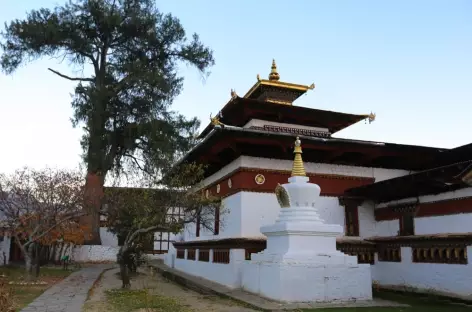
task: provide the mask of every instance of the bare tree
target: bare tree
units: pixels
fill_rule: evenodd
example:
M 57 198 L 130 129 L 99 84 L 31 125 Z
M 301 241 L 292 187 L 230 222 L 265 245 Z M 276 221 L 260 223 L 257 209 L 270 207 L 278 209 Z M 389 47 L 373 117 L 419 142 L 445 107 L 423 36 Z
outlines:
M 161 182 L 160 188 L 105 188 L 105 197 L 107 208 L 106 213 L 110 231 L 124 239 L 117 256 L 117 260 L 120 266 L 123 288 L 130 287 L 129 266 L 130 257 L 143 242 L 141 238 L 146 238 L 155 232 L 180 232 L 187 223 L 198 222 L 202 228 L 213 229 L 215 225 L 215 216 L 220 215 L 221 202 L 219 198 L 205 195 L 200 189 L 199 182 L 203 176 L 203 167 L 196 165 L 182 165 Z M 173 208 L 180 208 L 183 212 L 180 217 L 173 216 L 168 213 Z
M 37 273 L 39 275 L 38 246 L 63 238 L 64 232 L 70 233 L 71 228 L 78 225 L 78 218 L 86 215 L 84 199 L 84 180 L 82 172 L 71 170 L 46 169 L 40 170 L 25 168 L 8 175 L 0 173 L 0 214 L 2 226 L 7 229 L 24 255 L 27 277 L 32 280 L 33 259 L 36 259 Z

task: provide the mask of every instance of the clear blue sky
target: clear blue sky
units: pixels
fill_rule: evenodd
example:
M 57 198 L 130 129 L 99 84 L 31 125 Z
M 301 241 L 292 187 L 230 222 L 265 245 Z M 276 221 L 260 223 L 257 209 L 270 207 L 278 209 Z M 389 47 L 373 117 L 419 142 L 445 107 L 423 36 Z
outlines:
M 276 59 L 282 81 L 306 84 L 316 83 L 316 89 L 297 101 L 295 105 L 352 113 L 377 113 L 377 120 L 372 124 L 360 123 L 338 133 L 338 137 L 444 147 L 453 147 L 472 142 L 470 123 L 472 106 L 472 1 L 445 0 L 441 1 L 340 1 L 281 0 L 195 1 L 174 0 L 158 2 L 162 11 L 171 13 L 180 18 L 188 33 L 197 32 L 203 41 L 214 50 L 216 63 L 209 78 L 204 81 L 195 69 L 181 68 L 185 79 L 184 91 L 175 102 L 174 108 L 189 116 L 197 116 L 206 124 L 211 113 L 215 114 L 229 100 L 231 87 L 241 96 L 255 83 L 257 74 L 268 75 L 272 58 Z M 69 119 L 72 115 L 69 98 L 75 84 L 63 80 L 47 71 L 48 66 L 71 74 L 66 64 L 59 65 L 55 60 L 43 59 L 30 64 L 10 76 L 0 75 L 0 128 L 2 148 L 0 155 L 0 171 L 9 171 L 25 165 L 37 167 L 45 166 L 74 167 L 79 162 L 81 129 L 72 129 Z M 15 18 L 23 18 L 27 10 L 43 6 L 50 7 L 63 1 L 0 0 L 0 25 Z

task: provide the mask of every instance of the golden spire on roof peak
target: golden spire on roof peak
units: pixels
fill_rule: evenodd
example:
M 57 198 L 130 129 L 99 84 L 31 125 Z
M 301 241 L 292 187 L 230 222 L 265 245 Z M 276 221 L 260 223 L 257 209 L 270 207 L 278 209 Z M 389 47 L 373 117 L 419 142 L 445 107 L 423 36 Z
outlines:
M 272 81 L 278 81 L 280 78 L 280 76 L 278 72 L 277 73 L 277 68 L 276 64 L 275 59 L 273 59 L 271 69 L 271 71 L 269 75 L 269 80 Z
M 295 155 L 292 170 L 291 176 L 306 176 L 306 174 L 301 154 L 302 154 L 301 142 L 299 138 L 300 137 L 297 137 L 295 143 L 294 153 Z

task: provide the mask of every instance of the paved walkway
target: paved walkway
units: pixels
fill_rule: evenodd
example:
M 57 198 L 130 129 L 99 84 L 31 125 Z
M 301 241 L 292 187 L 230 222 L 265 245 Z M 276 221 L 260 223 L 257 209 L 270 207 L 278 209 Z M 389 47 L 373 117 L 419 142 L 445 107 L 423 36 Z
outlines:
M 88 292 L 100 275 L 104 270 L 112 267 L 112 265 L 95 265 L 95 266 L 84 268 L 77 272 L 75 272 L 59 283 L 46 290 L 43 294 L 38 297 L 28 306 L 19 312 L 80 312 L 84 303 L 87 298 Z

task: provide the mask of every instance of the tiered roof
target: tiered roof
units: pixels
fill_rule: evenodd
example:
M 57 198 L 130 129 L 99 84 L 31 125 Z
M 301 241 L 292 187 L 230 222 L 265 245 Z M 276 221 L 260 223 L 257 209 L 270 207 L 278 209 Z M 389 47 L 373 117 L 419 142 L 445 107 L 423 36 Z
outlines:
M 292 160 L 293 138 L 299 136 L 303 142 L 305 161 L 312 162 L 411 170 L 416 171 L 425 170 L 443 164 L 448 164 L 453 159 L 457 162 L 464 160 L 461 152 L 449 153 L 448 149 L 334 138 L 330 135 L 362 120 L 374 121 L 375 114 L 351 114 L 294 106 L 293 102 L 300 96 L 310 90 L 314 90 L 315 85 L 304 85 L 282 82 L 274 60 L 268 80 L 258 77 L 257 81 L 244 97 L 240 97 L 232 90 L 230 100 L 211 121 L 199 136 L 201 142 L 186 155 L 182 161 L 204 163 L 208 165 L 207 175 L 212 174 L 242 155 L 267 158 Z M 247 125 L 252 120 L 262 120 L 268 123 L 260 125 Z

